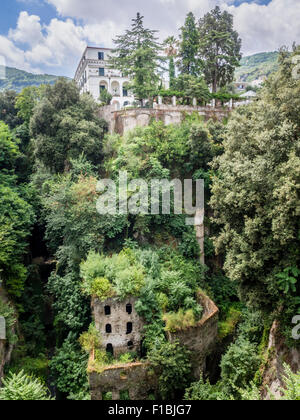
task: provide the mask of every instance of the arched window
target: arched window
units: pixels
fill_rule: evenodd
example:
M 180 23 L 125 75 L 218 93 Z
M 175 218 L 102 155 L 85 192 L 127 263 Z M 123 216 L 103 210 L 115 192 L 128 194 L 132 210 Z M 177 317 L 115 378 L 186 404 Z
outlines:
M 132 312 L 132 306 L 130 303 L 126 305 L 126 312 L 130 315 Z
M 127 345 L 129 350 L 132 350 L 134 345 L 133 346 L 133 342 L 131 341 L 129 341 Z
M 105 328 L 107 334 L 108 332 L 108 334 L 112 333 L 112 326 L 109 324 L 107 324 Z
M 110 343 L 108 344 L 107 344 L 106 348 L 106 352 L 112 355 L 113 357 L 114 353 L 113 347 L 111 343 Z
M 133 328 L 133 324 L 130 322 L 128 322 L 127 325 L 127 329 L 126 334 L 130 334 L 132 332 Z
M 106 316 L 111 315 L 111 307 L 109 306 L 105 306 L 104 311 Z

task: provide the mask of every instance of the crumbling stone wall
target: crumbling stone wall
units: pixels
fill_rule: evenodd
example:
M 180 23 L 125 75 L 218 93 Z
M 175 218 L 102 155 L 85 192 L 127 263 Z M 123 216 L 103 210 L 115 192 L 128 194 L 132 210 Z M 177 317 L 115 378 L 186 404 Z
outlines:
M 93 371 L 89 373 L 89 379 L 91 395 L 92 400 L 102 400 L 104 393 L 112 392 L 112 400 L 119 400 L 121 392 L 128 391 L 130 400 L 144 400 L 148 398 L 149 394 L 153 394 L 156 395 L 158 386 L 157 379 L 151 366 L 147 363 L 132 363 L 130 364 L 107 367 L 101 374 Z
M 133 129 L 138 126 L 145 127 L 150 124 L 151 120 L 162 121 L 165 125 L 181 123 L 184 119 L 186 114 L 191 114 L 195 112 L 202 116 L 207 120 L 211 118 L 221 120 L 229 116 L 231 109 L 228 108 L 199 107 L 176 105 L 177 106 L 169 105 L 156 105 L 156 107 L 152 109 L 137 108 L 135 109 L 127 109 L 119 111 L 116 111 L 112 105 L 105 107 L 101 107 L 98 115 L 108 121 L 110 133 L 117 133 L 122 135 L 128 131 Z
M 91 394 L 93 400 L 101 400 L 103 397 L 103 393 L 112 392 L 113 400 L 119 400 L 121 391 L 128 391 L 130 399 L 135 400 L 146 399 L 150 393 L 157 394 L 158 380 L 149 363 L 132 363 L 124 365 L 109 366 L 99 373 L 93 366 L 94 353 L 92 353 L 90 358 L 89 369 L 88 368 Z M 168 333 L 167 337 L 170 342 L 178 341 L 191 351 L 193 371 L 195 379 L 199 379 L 201 372 L 205 370 L 205 362 L 206 358 L 214 348 L 217 340 L 218 328 L 218 309 L 214 303 L 203 293 L 198 293 L 198 301 L 202 306 L 204 310 L 202 318 L 195 327 L 177 331 L 176 333 Z M 94 302 L 96 325 L 98 329 L 103 317 L 104 303 Z M 116 310 L 115 316 L 117 316 L 119 309 L 119 304 L 112 300 L 110 301 Z M 141 333 L 143 324 L 141 319 L 136 319 L 139 323 L 139 333 L 138 338 L 141 339 Z M 120 322 L 124 324 L 124 317 L 122 313 Z M 130 301 L 134 304 L 134 298 Z M 124 350 L 127 351 L 126 345 Z
M 198 293 L 198 300 L 204 309 L 202 319 L 198 322 L 196 326 L 192 327 L 172 333 L 168 333 L 168 339 L 171 343 L 177 341 L 191 351 L 191 357 L 193 370 L 193 374 L 196 380 L 200 378 L 201 373 L 205 371 L 206 361 L 206 357 L 212 352 L 217 341 L 218 331 L 218 318 L 219 310 L 212 300 L 208 298 L 204 293 Z
M 105 350 L 109 344 L 112 346 L 114 356 L 118 357 L 121 354 L 131 351 L 136 351 L 139 355 L 141 347 L 142 333 L 144 323 L 135 310 L 135 305 L 136 299 L 131 297 L 123 301 L 111 298 L 103 302 L 96 298 L 92 298 L 92 309 L 94 316 L 95 324 L 97 329 L 100 333 L 102 338 L 102 345 Z M 131 313 L 126 312 L 129 306 L 131 309 Z M 128 326 L 133 328 L 128 331 Z M 109 314 L 105 311 L 109 308 Z M 111 328 L 111 332 L 106 332 L 110 330 Z

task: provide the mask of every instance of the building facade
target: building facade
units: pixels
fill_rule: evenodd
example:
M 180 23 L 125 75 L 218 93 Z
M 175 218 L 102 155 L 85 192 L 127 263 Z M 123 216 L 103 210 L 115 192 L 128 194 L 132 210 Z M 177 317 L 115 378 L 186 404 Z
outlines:
M 135 310 L 135 305 L 136 299 L 131 297 L 123 301 L 111 298 L 103 302 L 96 298 L 93 298 L 92 303 L 92 310 L 94 315 L 95 325 L 100 334 L 102 339 L 101 346 L 109 353 L 116 357 L 127 352 L 135 352 L 140 354 L 142 345 L 143 331 L 144 323 Z
M 115 111 L 133 104 L 134 98 L 128 90 L 128 85 L 129 79 L 123 76 L 119 70 L 114 69 L 109 66 L 109 57 L 111 53 L 111 49 L 94 47 L 87 47 L 84 52 L 77 69 L 75 76 L 75 81 L 79 87 L 81 93 L 89 92 L 97 102 L 102 91 L 106 89 L 113 97 L 111 104 L 115 106 Z

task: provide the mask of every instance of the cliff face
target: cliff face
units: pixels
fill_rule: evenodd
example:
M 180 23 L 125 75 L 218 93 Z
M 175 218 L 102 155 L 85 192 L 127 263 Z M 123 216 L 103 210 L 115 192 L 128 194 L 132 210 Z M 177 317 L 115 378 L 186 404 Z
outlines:
M 268 347 L 268 358 L 265 370 L 263 374 L 263 386 L 264 384 L 263 398 L 269 401 L 270 397 L 267 388 L 269 388 L 271 394 L 278 398 L 280 397 L 279 388 L 284 385 L 282 379 L 284 372 L 284 363 L 289 365 L 294 373 L 300 372 L 300 348 L 289 348 L 285 345 L 285 341 L 279 332 L 279 323 L 275 320 L 270 331 Z

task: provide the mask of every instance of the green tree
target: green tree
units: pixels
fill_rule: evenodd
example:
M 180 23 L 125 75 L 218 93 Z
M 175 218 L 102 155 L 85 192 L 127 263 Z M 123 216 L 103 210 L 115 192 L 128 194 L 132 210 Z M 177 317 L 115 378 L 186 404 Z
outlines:
M 252 306 L 284 318 L 290 334 L 291 320 L 297 311 L 296 305 L 299 288 L 300 247 L 299 238 L 300 224 L 299 220 L 300 140 L 299 132 L 300 122 L 299 118 L 300 106 L 300 82 L 292 77 L 293 65 L 291 56 L 282 54 L 280 71 L 270 78 L 262 92 L 258 101 L 234 113 L 228 124 L 224 144 L 224 154 L 215 160 L 214 167 L 218 172 L 213 181 L 211 205 L 214 210 L 216 223 L 222 228 L 215 242 L 217 251 L 225 253 L 225 270 L 229 278 L 237 282 L 242 300 Z
M 214 9 L 199 20 L 199 40 L 200 38 L 198 53 L 200 58 L 204 64 L 204 73 L 207 83 L 212 86 L 213 92 L 216 92 L 218 88 L 226 85 L 233 80 L 235 68 L 239 66 L 239 62 L 241 58 L 241 40 L 238 34 L 233 28 L 233 16 L 226 11 L 222 12 L 218 5 Z
M 256 345 L 251 343 L 247 340 L 241 338 L 235 343 L 230 345 L 226 353 L 223 357 L 221 363 L 221 377 L 226 390 L 228 394 L 239 398 L 240 394 L 240 389 L 244 389 L 248 386 L 259 366 L 260 360 Z
M 8 125 L 10 129 L 14 129 L 15 128 L 23 122 L 19 115 L 15 106 L 17 98 L 17 93 L 13 91 L 7 90 L 3 91 L 5 92 L 0 92 L 0 120 L 4 122 Z
M 69 169 L 71 159 L 75 159 L 84 154 L 86 158 L 96 165 L 100 165 L 102 158 L 102 142 L 104 135 L 107 130 L 107 124 L 104 120 L 97 118 L 97 105 L 89 94 L 80 96 L 79 91 L 74 82 L 70 82 L 60 78 L 54 86 L 46 86 L 43 97 L 35 107 L 30 122 L 30 130 L 33 141 L 34 153 L 37 160 L 41 162 L 52 172 L 62 172 Z
M 2 379 L 2 388 L 0 388 L 0 400 L 12 401 L 15 400 L 25 400 L 29 401 L 40 400 L 51 400 L 50 394 L 48 389 L 42 384 L 40 380 L 31 376 L 26 375 L 22 370 L 17 374 L 11 373 L 4 379 Z
M 201 400 L 205 401 L 212 400 L 226 400 L 229 398 L 224 391 L 220 382 L 215 385 L 211 385 L 209 381 L 204 380 L 203 376 L 201 376 L 200 380 L 194 383 L 188 388 L 186 390 L 184 398 L 185 400 L 194 401 Z
M 68 395 L 73 394 L 78 394 L 83 391 L 86 391 L 88 387 L 87 372 L 87 355 L 81 349 L 75 334 L 70 333 L 61 347 L 56 350 L 56 352 L 49 365 L 51 373 L 55 379 L 55 382 L 58 390 L 64 394 Z
M 156 371 L 159 376 L 159 391 L 163 399 L 173 398 L 184 390 L 189 383 L 191 372 L 191 363 L 189 358 L 190 354 L 185 348 L 176 343 L 163 342 L 158 344 L 149 352 L 148 357 L 149 361 Z
M 194 76 L 199 76 L 201 72 L 201 63 L 198 52 L 199 48 L 199 35 L 194 14 L 191 12 L 187 15 L 184 26 L 181 29 L 180 37 L 180 41 L 178 55 L 178 65 L 179 69 L 182 74 L 188 74 Z
M 111 64 L 114 68 L 121 70 L 123 74 L 131 79 L 128 87 L 134 94 L 139 101 L 153 96 L 158 86 L 159 77 L 158 72 L 159 53 L 161 48 L 155 35 L 157 31 L 151 30 L 144 27 L 143 17 L 138 13 L 136 18 L 131 21 L 133 21 L 131 29 L 126 31 L 124 35 L 119 36 L 114 40 L 115 48 L 112 53 Z
M 110 105 L 111 101 L 113 97 L 107 90 L 108 89 L 103 89 L 100 94 L 100 98 L 99 98 L 102 103 L 106 105 Z

